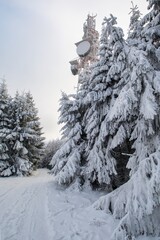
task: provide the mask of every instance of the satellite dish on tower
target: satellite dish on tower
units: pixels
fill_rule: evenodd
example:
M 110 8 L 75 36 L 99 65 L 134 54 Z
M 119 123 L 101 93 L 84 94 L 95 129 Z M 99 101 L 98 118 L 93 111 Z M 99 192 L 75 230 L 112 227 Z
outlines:
M 89 41 L 85 40 L 82 41 L 76 44 L 77 46 L 77 53 L 80 57 L 84 57 L 88 55 L 90 51 L 91 47 L 91 45 Z
M 75 44 L 77 48 L 76 51 L 78 55 L 78 59 L 70 61 L 71 67 L 71 71 L 73 75 L 81 74 L 80 73 L 81 71 L 97 60 L 97 52 L 99 44 L 99 34 L 97 30 L 96 32 L 95 26 L 96 24 L 95 19 L 96 15 L 94 16 L 88 15 L 87 18 L 86 22 L 83 25 L 83 30 L 84 34 L 81 41 L 80 41 L 76 43 Z

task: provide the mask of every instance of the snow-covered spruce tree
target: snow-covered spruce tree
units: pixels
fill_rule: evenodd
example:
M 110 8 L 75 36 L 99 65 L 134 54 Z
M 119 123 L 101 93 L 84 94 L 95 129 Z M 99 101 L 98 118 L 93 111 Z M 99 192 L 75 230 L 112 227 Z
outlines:
M 28 120 L 28 118 L 26 108 L 26 100 L 24 96 L 25 95 L 19 95 L 18 91 L 13 101 L 12 102 L 12 114 L 11 112 L 12 120 L 12 132 L 10 136 L 9 135 L 11 149 L 11 153 L 13 160 L 13 166 L 12 166 L 14 174 L 19 176 L 24 175 L 28 175 L 31 173 L 32 169 L 32 164 L 29 160 L 28 155 L 28 151 L 25 145 L 25 143 L 28 138 L 28 130 L 26 133 L 26 124 Z
M 87 165 L 84 170 L 84 178 L 89 181 L 93 188 L 106 183 L 105 176 L 104 177 L 105 166 L 104 171 L 100 170 L 100 166 L 104 158 L 102 147 L 100 143 L 97 144 L 101 123 L 105 116 L 108 110 L 108 100 L 112 92 L 110 85 L 110 81 L 107 81 L 107 74 L 112 63 L 112 51 L 109 47 L 109 43 L 108 32 L 106 28 L 106 20 L 102 25 L 102 32 L 100 40 L 100 44 L 98 54 L 99 60 L 90 67 L 91 75 L 90 73 L 89 81 L 87 81 L 88 86 L 88 90 L 84 99 L 84 105 L 86 105 L 86 110 L 83 119 L 83 124 L 85 127 L 86 136 L 87 140 L 86 142 L 87 144 L 85 149 L 86 155 L 86 159 Z
M 33 164 L 33 168 L 36 169 L 40 160 L 41 159 L 44 152 L 44 140 L 45 138 L 41 135 L 43 135 L 41 126 L 40 119 L 38 116 L 38 111 L 36 107 L 35 106 L 34 100 L 32 94 L 29 92 L 24 95 L 24 96 L 26 100 L 26 109 L 27 119 L 25 131 L 26 131 L 26 138 L 25 147 L 26 147 L 28 151 L 28 155 L 27 153 L 29 159 Z
M 94 110 L 91 107 L 88 111 L 88 113 L 93 112 L 88 116 L 92 116 L 86 120 L 90 123 L 87 126 L 88 140 L 89 144 L 94 138 L 94 142 L 89 150 L 88 161 L 88 165 L 86 169 L 87 174 L 91 184 L 96 184 L 96 187 L 104 186 L 110 189 L 114 188 L 126 181 L 128 177 L 128 171 L 124 170 L 127 162 L 127 159 L 118 155 L 118 157 L 113 154 L 113 151 L 111 152 L 110 146 L 113 138 L 116 134 L 119 128 L 119 126 L 116 121 L 114 122 L 109 121 L 108 116 L 110 109 L 113 105 L 121 89 L 128 80 L 129 73 L 128 68 L 126 57 L 128 53 L 128 48 L 123 38 L 123 33 L 122 29 L 115 26 L 116 22 L 116 18 L 111 15 L 109 19 L 105 18 L 105 27 L 102 33 L 102 39 L 106 39 L 104 43 L 106 49 L 103 48 L 104 55 L 100 56 L 99 65 L 99 69 L 94 72 L 93 68 L 92 78 L 90 83 L 91 89 L 89 94 Z M 126 143 L 125 141 L 122 148 L 126 150 Z M 95 114 L 96 114 L 97 120 L 96 122 Z M 92 125 L 94 126 L 92 129 Z
M 36 109 L 34 101 L 32 96 L 30 92 L 29 93 L 25 93 L 21 95 L 20 96 L 18 92 L 15 98 L 12 104 L 13 104 L 12 109 L 12 113 L 14 121 L 13 123 L 12 142 L 12 146 L 13 154 L 15 162 L 15 171 L 17 175 L 23 175 L 30 174 L 31 167 L 32 169 L 36 169 L 37 167 L 38 162 L 41 158 L 43 153 L 44 145 L 44 139 L 42 136 L 42 130 L 38 115 L 38 110 Z
M 84 118 L 83 118 L 85 129 L 87 136 L 87 146 L 88 144 L 86 151 L 89 152 L 92 148 L 99 133 L 99 130 L 101 122 L 108 110 L 108 97 L 110 97 L 112 90 L 110 87 L 110 82 L 111 81 L 107 82 L 107 74 L 112 64 L 112 52 L 108 45 L 108 37 L 107 35 L 105 23 L 103 25 L 102 33 L 100 41 L 99 52 L 98 54 L 99 60 L 93 64 L 92 64 L 90 68 L 90 72 L 89 81 L 86 81 L 88 88 L 86 94 L 83 99 L 84 101 L 84 105 L 86 105 L 86 109 Z M 83 90 L 84 86 L 82 86 Z
M 11 99 L 9 95 L 8 96 L 7 86 L 5 81 L 3 81 L 0 85 L 0 176 L 8 176 L 12 175 L 12 160 L 10 152 L 10 148 L 8 136 L 10 135 L 11 131 L 12 131 L 11 126 L 10 105 Z
M 141 22 L 141 27 L 142 25 L 143 29 L 141 33 L 141 44 L 139 47 L 139 48 L 144 50 L 147 52 L 147 56 L 151 64 L 155 69 L 159 71 L 160 69 L 160 63 L 159 65 L 160 59 L 160 30 L 159 32 L 160 26 L 160 1 L 156 0 L 146 0 L 149 2 L 148 9 L 150 9 L 150 12 L 144 16 Z
M 53 157 L 51 163 L 52 167 L 52 173 L 56 175 L 56 181 L 60 184 L 70 185 L 75 179 L 79 180 L 80 174 L 81 159 L 82 151 L 82 142 L 83 144 L 82 135 L 81 119 L 80 108 L 80 104 L 77 98 L 77 95 L 69 95 L 69 96 L 62 92 L 62 96 L 60 100 L 60 107 L 59 109 L 60 113 L 59 124 L 65 124 L 62 128 L 62 136 L 65 140 L 63 145 L 61 147 L 56 153 Z
M 130 46 L 137 46 L 140 42 L 140 37 L 142 29 L 142 27 L 140 23 L 141 14 L 136 4 L 135 6 L 133 2 L 131 2 L 132 4 L 131 10 L 129 14 L 131 15 L 130 20 L 128 35 L 127 42 Z
M 158 29 L 160 16 L 159 12 L 160 8 L 160 1 L 149 1 L 149 6 L 152 7 L 151 12 L 145 16 L 142 22 L 145 23 L 142 35 L 142 44 L 138 48 L 132 47 L 128 55 L 128 61 L 130 68 L 130 80 L 122 89 L 115 103 L 114 104 L 109 116 L 110 121 L 125 122 L 129 122 L 129 130 L 128 135 L 120 133 L 123 139 L 129 138 L 133 152 L 126 167 L 131 168 L 130 175 L 130 180 L 126 183 L 111 193 L 99 200 L 95 205 L 96 208 L 102 209 L 113 214 L 115 218 L 121 219 L 120 223 L 114 233 L 113 238 L 117 240 L 130 239 L 135 236 L 142 235 L 153 235 L 160 236 L 160 227 L 159 229 L 160 216 L 160 146 L 160 71 L 157 67 L 158 54 L 159 48 L 158 41 L 159 31 Z M 112 145 L 114 145 L 118 140 L 118 136 L 113 140 Z M 157 60 L 152 58 L 151 51 L 157 58 Z M 156 41 L 151 38 L 156 35 Z

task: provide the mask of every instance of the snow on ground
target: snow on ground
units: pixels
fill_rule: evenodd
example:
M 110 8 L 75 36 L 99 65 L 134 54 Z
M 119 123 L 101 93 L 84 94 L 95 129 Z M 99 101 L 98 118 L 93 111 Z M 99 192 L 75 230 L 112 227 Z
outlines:
M 118 221 L 115 221 L 110 215 L 106 215 L 103 211 L 94 210 L 91 205 L 100 195 L 100 193 L 94 192 L 81 192 L 65 191 L 61 188 L 57 187 L 54 182 L 53 176 L 49 175 L 45 169 L 41 169 L 33 173 L 32 177 L 20 177 L 0 178 L 0 240 L 106 240 L 110 240 L 113 231 L 117 225 Z M 154 238 L 142 238 L 144 239 L 150 240 Z M 138 240 L 143 240 L 139 238 Z

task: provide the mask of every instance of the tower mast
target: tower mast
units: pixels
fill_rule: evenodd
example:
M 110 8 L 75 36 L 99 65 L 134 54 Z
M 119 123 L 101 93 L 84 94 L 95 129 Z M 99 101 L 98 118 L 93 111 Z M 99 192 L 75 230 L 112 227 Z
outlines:
M 95 29 L 96 25 L 96 21 L 95 18 L 97 17 L 92 15 L 92 16 L 88 14 L 86 21 L 83 25 L 83 35 L 82 40 L 76 43 L 75 44 L 77 48 L 76 51 L 79 57 L 71 61 L 70 60 L 71 67 L 71 71 L 73 75 L 79 75 L 83 69 L 89 66 L 89 65 L 97 60 L 97 55 L 99 40 L 99 34 L 97 30 Z

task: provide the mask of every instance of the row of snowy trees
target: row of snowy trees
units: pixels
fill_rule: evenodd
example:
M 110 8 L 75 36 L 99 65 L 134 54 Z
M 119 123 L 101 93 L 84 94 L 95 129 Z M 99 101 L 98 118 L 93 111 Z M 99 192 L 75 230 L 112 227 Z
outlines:
M 131 10 L 131 18 L 128 37 L 125 41 L 122 29 L 116 26 L 116 18 L 110 15 L 110 18 L 105 18 L 103 23 L 99 49 L 99 60 L 89 68 L 83 70 L 79 77 L 80 86 L 76 94 L 67 96 L 64 92 L 60 101 L 60 116 L 59 123 L 63 123 L 62 134 L 66 141 L 52 159 L 52 171 L 56 176 L 57 183 L 66 185 L 75 184 L 81 188 L 89 185 L 94 189 L 102 188 L 111 192 L 97 201 L 94 205 L 97 209 L 103 209 L 107 212 L 112 214 L 116 218 L 121 219 L 119 224 L 112 237 L 117 240 L 131 239 L 138 235 L 145 234 L 160 235 L 160 159 L 160 0 L 148 0 L 149 4 L 148 8 L 150 11 L 142 18 L 137 6 L 133 6 Z
M 30 92 L 21 94 L 17 92 L 14 98 L 9 95 L 7 90 L 7 86 L 5 82 L 0 83 L 0 176 L 21 175 L 29 175 L 33 169 L 35 169 L 40 158 L 43 153 L 44 139 L 42 136 L 42 130 L 39 119 L 37 110 L 32 96 Z
M 51 169 L 51 167 L 50 163 L 52 159 L 52 158 L 61 146 L 63 144 L 63 140 L 58 139 L 54 139 L 52 140 L 47 143 L 46 144 L 44 150 L 43 156 L 42 157 L 38 163 L 38 167 Z

